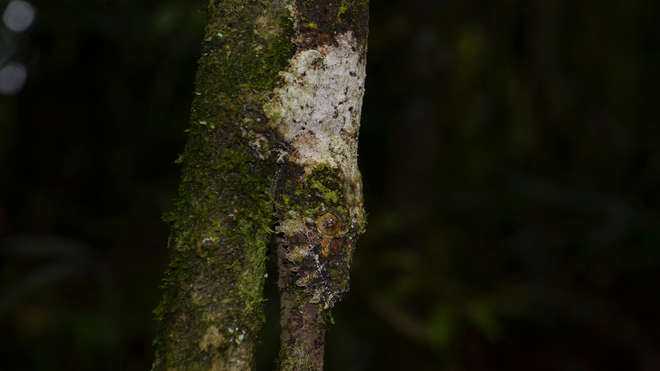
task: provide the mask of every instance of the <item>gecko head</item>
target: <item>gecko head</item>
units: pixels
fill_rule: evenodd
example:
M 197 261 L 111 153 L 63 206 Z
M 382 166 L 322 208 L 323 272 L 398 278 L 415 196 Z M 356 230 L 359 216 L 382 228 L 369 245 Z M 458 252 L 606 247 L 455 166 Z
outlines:
M 325 236 L 330 237 L 334 237 L 338 236 L 341 224 L 341 220 L 331 213 L 325 213 L 317 218 L 317 229 Z

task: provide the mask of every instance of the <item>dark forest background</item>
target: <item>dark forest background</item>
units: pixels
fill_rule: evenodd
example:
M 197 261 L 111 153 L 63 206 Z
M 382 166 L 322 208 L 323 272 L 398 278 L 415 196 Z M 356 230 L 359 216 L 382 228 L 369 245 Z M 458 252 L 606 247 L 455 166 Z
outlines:
M 360 139 L 360 164 L 364 177 L 369 226 L 356 251 L 351 294 L 333 311 L 336 324 L 328 331 L 327 370 L 660 370 L 660 121 L 660 1 L 372 0 L 367 86 Z M 16 62 L 25 66 L 28 79 L 17 93 L 0 95 L 0 370 L 148 370 L 152 361 L 153 311 L 159 299 L 159 282 L 167 260 L 167 226 L 160 218 L 172 206 L 180 172 L 174 161 L 183 148 L 194 73 L 202 35 L 205 0 L 30 0 L 36 11 L 35 23 L 26 32 L 14 32 L 0 25 L 0 68 Z M 268 283 L 267 322 L 259 355 L 259 370 L 271 369 L 278 350 L 277 304 L 272 273 Z M 10 1 L 0 0 L 2 10 Z

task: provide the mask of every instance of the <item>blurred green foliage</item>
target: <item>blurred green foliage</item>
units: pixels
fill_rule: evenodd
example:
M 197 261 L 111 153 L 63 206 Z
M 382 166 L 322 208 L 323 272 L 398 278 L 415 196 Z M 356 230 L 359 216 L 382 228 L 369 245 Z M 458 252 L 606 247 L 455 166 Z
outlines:
M 649 1 L 430 1 L 372 0 L 367 86 L 360 143 L 360 164 L 364 177 L 369 224 L 355 256 L 351 294 L 334 311 L 336 325 L 328 331 L 327 370 L 660 370 L 660 302 L 656 295 L 660 278 L 660 127 L 656 113 L 660 95 L 660 3 Z M 56 1 L 34 1 L 38 20 L 24 36 L 2 33 L 5 47 L 0 64 L 14 59 L 28 66 L 28 81 L 20 95 L 0 97 L 0 324 L 1 370 L 142 370 L 150 367 L 154 326 L 151 312 L 159 298 L 158 284 L 166 261 L 167 227 L 159 218 L 171 206 L 179 175 L 175 159 L 183 147 L 196 60 L 202 35 L 204 1 Z M 259 369 L 270 369 L 278 348 L 277 302 L 271 270 L 266 307 L 268 319 L 260 352 Z

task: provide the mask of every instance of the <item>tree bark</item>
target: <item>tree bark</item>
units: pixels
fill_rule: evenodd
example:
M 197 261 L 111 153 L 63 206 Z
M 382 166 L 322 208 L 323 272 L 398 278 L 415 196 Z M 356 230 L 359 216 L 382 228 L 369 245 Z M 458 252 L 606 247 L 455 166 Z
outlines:
M 210 0 L 208 18 L 197 75 L 186 149 L 177 161 L 183 164 L 181 185 L 174 210 L 164 218 L 170 223 L 170 264 L 163 280 L 163 299 L 154 312 L 161 328 L 155 342 L 154 370 L 245 370 L 254 368 L 254 349 L 263 320 L 262 307 L 266 249 L 274 228 L 278 233 L 279 282 L 282 296 L 282 369 L 322 369 L 325 314 L 348 288 L 348 273 L 355 242 L 364 225 L 360 175 L 357 166 L 357 139 L 363 91 L 367 28 L 367 1 L 336 0 Z
M 285 370 L 319 370 L 323 369 L 324 341 L 327 313 L 349 288 L 349 273 L 355 242 L 365 226 L 360 174 L 357 164 L 357 147 L 361 108 L 364 89 L 368 16 L 368 2 L 359 0 L 296 0 L 292 13 L 294 18 L 296 53 L 291 60 L 288 69 L 282 73 L 283 83 L 266 107 L 266 114 L 283 138 L 288 153 L 280 162 L 277 180 L 275 208 L 277 213 L 279 285 L 281 297 L 281 336 L 280 369 Z

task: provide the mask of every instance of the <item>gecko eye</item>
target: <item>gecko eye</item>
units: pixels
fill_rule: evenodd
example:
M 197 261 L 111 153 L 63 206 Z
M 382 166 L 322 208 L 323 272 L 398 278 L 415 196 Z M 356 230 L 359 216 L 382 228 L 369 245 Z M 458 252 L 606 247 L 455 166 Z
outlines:
M 334 215 L 330 213 L 327 213 L 320 216 L 317 220 L 317 227 L 320 232 L 325 235 L 331 237 L 337 236 L 341 224 L 338 218 Z

